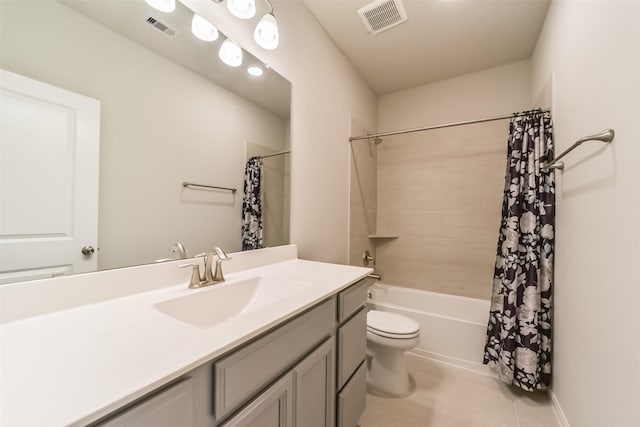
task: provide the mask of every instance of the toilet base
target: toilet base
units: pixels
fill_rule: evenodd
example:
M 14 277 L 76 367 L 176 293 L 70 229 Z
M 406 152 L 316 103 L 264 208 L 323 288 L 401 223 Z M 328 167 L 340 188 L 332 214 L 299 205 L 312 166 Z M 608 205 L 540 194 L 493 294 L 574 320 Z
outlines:
M 371 385 L 372 384 L 367 383 L 367 392 L 373 395 L 384 398 L 399 399 L 404 398 L 411 395 L 416 389 L 416 384 L 413 376 L 409 373 L 409 378 L 410 386 L 408 391 L 404 393 L 396 394 L 398 393 L 391 393 L 380 390 Z
M 369 387 L 376 391 L 395 396 L 402 396 L 411 393 L 412 389 L 412 384 L 404 357 L 404 349 L 392 348 L 369 341 L 367 344 L 367 352 L 371 358 L 368 364 L 367 375 L 367 382 Z

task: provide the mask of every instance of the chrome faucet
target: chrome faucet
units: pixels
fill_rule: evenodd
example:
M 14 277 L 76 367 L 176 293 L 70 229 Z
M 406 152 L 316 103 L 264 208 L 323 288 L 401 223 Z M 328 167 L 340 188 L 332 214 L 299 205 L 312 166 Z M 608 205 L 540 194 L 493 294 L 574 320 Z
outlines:
M 208 253 L 202 253 L 194 257 L 204 257 L 204 277 L 200 274 L 199 265 L 198 263 L 190 263 L 177 265 L 180 268 L 193 267 L 191 279 L 188 287 L 192 289 L 204 287 L 225 281 L 222 269 L 222 262 L 227 261 L 232 259 L 219 247 L 214 247 L 212 251 Z M 215 267 L 215 270 L 212 274 L 212 261 L 214 256 L 217 256 Z

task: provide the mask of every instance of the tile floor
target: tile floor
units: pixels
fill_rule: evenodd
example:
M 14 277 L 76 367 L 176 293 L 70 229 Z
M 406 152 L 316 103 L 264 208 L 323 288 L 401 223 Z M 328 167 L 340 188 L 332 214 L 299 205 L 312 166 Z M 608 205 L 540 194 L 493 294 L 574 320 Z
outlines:
M 397 399 L 380 397 L 369 393 L 367 397 L 367 407 L 359 422 L 359 427 L 561 427 L 558 423 L 549 398 L 544 392 L 528 393 L 506 385 L 497 379 L 414 356 L 406 356 L 410 371 L 416 383 L 416 390 L 408 397 Z

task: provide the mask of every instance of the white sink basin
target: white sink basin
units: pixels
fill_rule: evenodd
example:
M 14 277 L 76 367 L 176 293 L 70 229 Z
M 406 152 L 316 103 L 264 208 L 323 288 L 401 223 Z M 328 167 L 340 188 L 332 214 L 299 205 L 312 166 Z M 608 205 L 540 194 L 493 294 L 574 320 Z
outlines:
M 311 284 L 288 279 L 264 276 L 258 276 L 236 281 L 217 284 L 198 290 L 194 290 L 192 294 L 154 304 L 153 307 L 161 312 L 178 320 L 200 328 L 208 328 L 216 325 L 243 314 L 248 313 L 267 306 L 310 288 Z

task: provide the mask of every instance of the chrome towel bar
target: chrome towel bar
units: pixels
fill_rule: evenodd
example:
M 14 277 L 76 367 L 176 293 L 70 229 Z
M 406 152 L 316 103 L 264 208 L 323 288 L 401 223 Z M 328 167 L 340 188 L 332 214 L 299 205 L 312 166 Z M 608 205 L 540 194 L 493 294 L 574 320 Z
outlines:
M 238 192 L 236 188 L 232 188 L 216 186 L 199 184 L 187 182 L 182 182 L 182 186 L 186 188 L 194 187 L 201 188 L 207 188 L 223 190 L 230 191 L 234 193 Z
M 259 157 L 262 159 L 264 159 L 276 156 L 280 156 L 286 154 L 288 154 L 292 151 L 289 150 L 285 151 L 279 152 L 272 154 L 260 156 L 256 156 Z
M 597 134 L 586 136 L 579 139 L 572 145 L 567 149 L 557 156 L 544 167 L 544 169 L 555 169 L 564 170 L 564 163 L 559 161 L 565 156 L 583 143 L 589 141 L 599 141 L 607 143 L 611 143 L 614 138 L 615 134 L 614 129 L 605 129 L 605 130 Z

